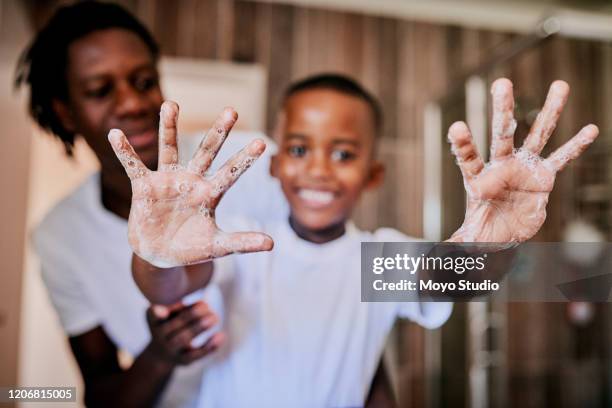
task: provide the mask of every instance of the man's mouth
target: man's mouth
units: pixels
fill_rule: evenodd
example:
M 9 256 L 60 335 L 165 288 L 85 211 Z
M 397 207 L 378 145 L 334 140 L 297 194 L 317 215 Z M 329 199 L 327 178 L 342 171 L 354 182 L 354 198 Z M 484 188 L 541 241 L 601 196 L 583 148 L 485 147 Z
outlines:
M 309 207 L 316 208 L 320 208 L 324 207 L 328 205 L 334 200 L 335 196 L 333 192 L 325 190 L 308 189 L 304 188 L 300 188 L 297 193 L 298 197 Z
M 135 148 L 149 147 L 157 143 L 157 129 L 149 129 L 144 131 L 138 131 L 126 133 L 126 136 L 131 145 Z

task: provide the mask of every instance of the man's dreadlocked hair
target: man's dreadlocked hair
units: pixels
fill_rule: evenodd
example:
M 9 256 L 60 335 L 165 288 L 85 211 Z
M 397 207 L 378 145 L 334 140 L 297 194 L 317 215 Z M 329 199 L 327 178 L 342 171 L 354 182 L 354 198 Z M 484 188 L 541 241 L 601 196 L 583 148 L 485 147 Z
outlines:
M 66 73 L 68 62 L 68 48 L 75 41 L 95 31 L 113 28 L 119 28 L 131 31 L 145 43 L 156 61 L 159 55 L 159 48 L 149 31 L 131 14 L 119 5 L 86 1 L 59 8 L 55 14 L 24 51 L 17 64 L 15 85 L 16 89 L 25 84 L 29 84 L 29 110 L 32 117 L 43 129 L 49 131 L 61 140 L 64 145 L 67 155 L 72 156 L 75 134 L 65 129 L 53 109 L 52 100 L 66 101 L 68 97 Z

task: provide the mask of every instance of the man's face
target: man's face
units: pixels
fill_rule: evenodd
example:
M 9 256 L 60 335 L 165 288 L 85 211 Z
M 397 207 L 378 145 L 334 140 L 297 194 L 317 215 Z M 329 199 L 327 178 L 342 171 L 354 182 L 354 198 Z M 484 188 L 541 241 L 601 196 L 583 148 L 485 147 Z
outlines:
M 362 191 L 380 181 L 383 168 L 372 159 L 375 128 L 372 112 L 366 102 L 356 97 L 327 89 L 313 89 L 299 92 L 289 97 L 285 104 L 278 127 L 279 152 L 273 159 L 271 169 L 273 175 L 279 179 L 284 193 L 290 204 L 292 220 L 307 230 L 320 231 L 345 222 L 349 217 Z
M 63 107 L 61 117 L 65 126 L 76 133 L 82 135 L 95 152 L 103 166 L 115 167 L 118 163 L 107 139 L 109 129 L 116 128 L 123 130 L 136 152 L 149 168 L 155 169 L 157 165 L 157 135 L 160 109 L 163 99 L 159 84 L 156 64 L 147 46 L 136 34 L 124 29 L 108 29 L 94 32 L 72 43 L 68 50 L 68 67 L 67 71 L 68 93 L 68 101 Z

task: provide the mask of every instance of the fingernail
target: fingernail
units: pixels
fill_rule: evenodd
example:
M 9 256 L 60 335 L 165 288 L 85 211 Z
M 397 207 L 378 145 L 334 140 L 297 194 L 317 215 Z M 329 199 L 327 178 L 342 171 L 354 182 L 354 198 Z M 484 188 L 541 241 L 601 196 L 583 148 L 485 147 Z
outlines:
M 231 107 L 225 107 L 224 109 L 223 116 L 224 114 L 224 119 L 228 121 L 237 119 L 237 114 L 233 108 Z
M 174 119 L 178 111 L 178 106 L 175 102 L 171 101 L 166 101 L 162 104 L 161 108 L 160 113 L 166 120 L 170 120 Z
M 263 245 L 267 251 L 272 250 L 274 246 L 274 242 L 272 238 L 266 235 L 263 240 Z
M 218 332 L 220 333 L 215 334 L 212 340 L 213 346 L 216 348 L 220 347 L 223 343 L 225 340 L 226 335 L 222 332 Z
M 457 121 L 452 124 L 449 128 L 449 139 L 450 141 L 450 136 L 456 132 L 464 132 L 468 131 L 468 128 L 466 124 L 462 121 Z
M 505 78 L 500 78 L 496 80 L 495 80 L 492 86 L 492 92 L 497 92 L 502 89 L 507 88 L 512 88 L 513 86 L 512 82 L 509 79 Z
M 556 92 L 561 93 L 568 93 L 570 88 L 568 83 L 564 81 L 560 80 L 556 80 L 551 84 L 551 88 Z
M 110 143 L 115 144 L 119 143 L 121 139 L 121 131 L 118 129 L 111 129 L 108 134 L 108 139 Z
M 152 307 L 153 312 L 157 318 L 164 319 L 168 317 L 169 313 L 168 309 L 164 306 L 156 305 Z
M 255 139 L 251 144 L 249 148 L 249 153 L 251 156 L 255 156 L 255 158 L 257 158 L 264 152 L 266 148 L 266 144 L 261 140 L 259 139 Z

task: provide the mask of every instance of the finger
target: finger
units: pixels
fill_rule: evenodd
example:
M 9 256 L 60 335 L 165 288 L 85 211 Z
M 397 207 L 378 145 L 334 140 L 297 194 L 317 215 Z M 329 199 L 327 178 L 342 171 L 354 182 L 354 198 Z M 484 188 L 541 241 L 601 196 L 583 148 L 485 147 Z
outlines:
M 130 144 L 122 131 L 118 129 L 111 129 L 108 135 L 108 139 L 117 157 L 125 169 L 128 176 L 132 180 L 143 176 L 149 171 L 139 158 Z
M 449 129 L 448 138 L 451 145 L 451 149 L 457 160 L 457 163 L 465 179 L 469 179 L 480 173 L 484 166 L 484 163 L 478 152 L 477 148 L 473 141 L 471 133 L 467 125 L 463 122 L 455 122 Z
M 220 257 L 234 253 L 248 253 L 253 252 L 268 251 L 272 249 L 274 244 L 272 238 L 266 234 L 255 232 L 243 232 L 233 233 L 219 232 L 214 241 L 213 257 Z
M 160 170 L 167 170 L 178 163 L 177 132 L 177 124 L 179 109 L 179 105 L 171 101 L 166 101 L 161 105 L 159 128 L 159 148 L 158 165 Z
M 551 85 L 544 105 L 542 109 L 538 114 L 523 145 L 524 148 L 536 154 L 540 153 L 555 129 L 561 113 L 567 101 L 569 93 L 569 86 L 566 82 L 558 80 Z
M 193 321 L 188 325 L 183 328 L 168 339 L 168 344 L 171 349 L 177 351 L 188 349 L 190 348 L 193 340 L 199 335 L 205 331 L 210 329 L 219 322 L 218 318 L 213 312 L 207 316 Z
M 599 133 L 597 126 L 590 124 L 583 128 L 580 132 L 550 155 L 544 162 L 550 168 L 556 172 L 561 170 L 571 161 L 578 157 L 597 137 Z
M 173 304 L 165 305 L 161 305 L 157 304 L 150 307 L 154 317 L 159 320 L 164 320 L 171 316 L 174 313 L 186 307 L 181 300 Z
M 517 125 L 513 115 L 514 107 L 513 85 L 511 81 L 505 78 L 501 78 L 494 82 L 491 89 L 493 104 L 492 132 L 491 151 L 491 159 L 498 159 L 510 155 L 514 147 L 513 142 L 514 134 Z
M 147 321 L 150 327 L 163 327 L 163 325 L 171 315 L 174 309 L 172 308 L 179 303 L 170 306 L 162 305 L 152 305 L 147 308 L 146 315 Z M 165 337 L 165 332 L 164 334 L 163 329 L 161 334 Z
M 175 315 L 183 310 L 185 310 L 192 306 L 193 306 L 198 303 L 203 303 L 206 308 L 207 304 L 202 301 L 198 301 L 193 303 L 190 305 L 184 304 L 182 300 L 177 302 L 172 304 L 166 305 L 165 306 L 168 310 L 170 319 L 171 318 L 175 316 Z
M 237 120 L 237 114 L 232 108 L 228 107 L 218 116 L 213 126 L 208 132 L 188 165 L 190 170 L 199 174 L 203 175 L 210 166 L 212 162 L 225 140 L 229 132 Z
M 191 305 L 186 306 L 177 311 L 166 320 L 161 328 L 165 337 L 169 338 L 193 322 L 207 316 L 212 313 L 213 313 L 205 302 L 199 301 Z
M 188 364 L 205 356 L 219 349 L 223 344 L 226 340 L 226 335 L 222 332 L 218 332 L 213 335 L 203 346 L 197 348 L 193 348 L 188 350 L 183 353 L 180 359 L 181 364 Z
M 167 318 L 170 314 L 170 311 L 168 307 L 161 305 L 154 305 L 150 307 L 154 317 L 159 320 L 163 320 Z
M 262 154 L 266 147 L 265 143 L 261 139 L 251 141 L 247 146 L 237 153 L 232 156 L 215 174 L 212 179 L 213 185 L 213 193 L 215 196 L 219 196 L 229 189 L 236 181 L 254 162 Z
M 146 309 L 146 318 L 147 322 L 150 327 L 155 326 L 159 323 L 159 320 L 155 314 L 154 314 L 152 306 Z
M 176 329 L 169 333 L 167 337 L 169 339 L 173 338 L 191 330 L 199 330 L 197 333 L 198 334 L 203 330 L 207 329 L 215 325 L 218 321 L 218 316 L 211 310 L 206 310 L 205 312 L 199 313 L 191 318 L 186 319 L 181 321 L 182 324 L 175 326 Z M 199 329 L 201 326 L 202 330 Z
M 163 324 L 168 317 L 170 312 L 166 306 L 160 305 L 152 305 L 147 308 L 146 313 L 146 318 L 148 323 L 150 327 L 157 327 Z

